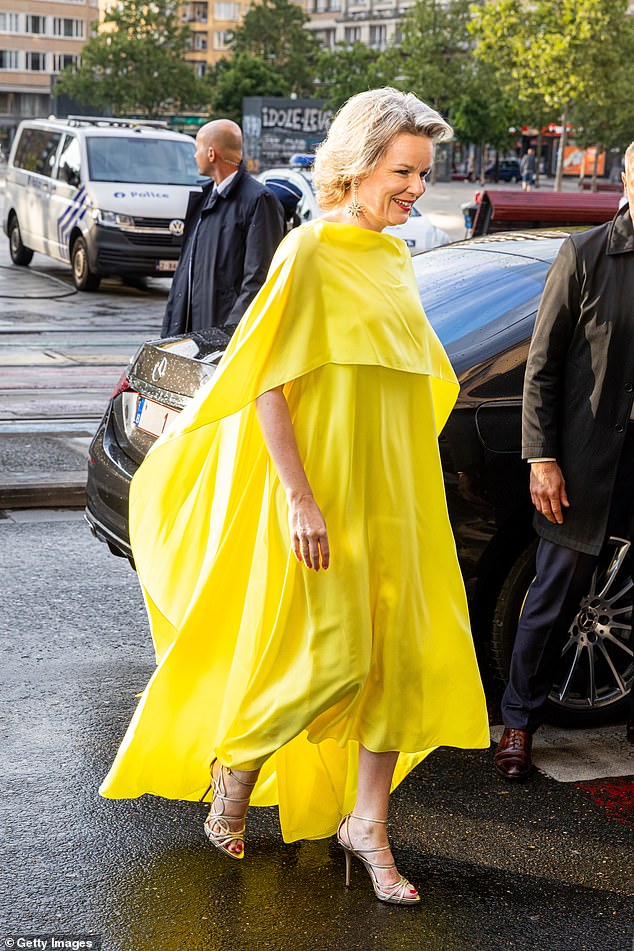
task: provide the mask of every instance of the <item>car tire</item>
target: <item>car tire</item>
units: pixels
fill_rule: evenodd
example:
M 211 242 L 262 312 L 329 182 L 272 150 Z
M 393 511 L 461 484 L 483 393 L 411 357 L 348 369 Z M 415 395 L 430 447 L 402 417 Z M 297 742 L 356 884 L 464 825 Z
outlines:
M 549 721 L 574 726 L 588 726 L 614 720 L 626 714 L 628 689 L 634 689 L 634 659 L 630 653 L 634 645 L 632 626 L 632 596 L 634 591 L 627 560 L 628 544 L 612 545 L 600 561 L 593 583 L 597 593 L 592 597 L 592 589 L 583 600 L 570 628 L 570 636 L 563 650 L 553 689 L 548 700 L 546 717 Z M 537 544 L 536 540 L 525 548 L 513 564 L 500 590 L 494 609 L 491 633 L 490 652 L 495 674 L 503 683 L 507 682 L 517 625 L 528 590 L 535 576 L 535 557 Z M 587 625 L 588 608 L 596 612 L 596 624 Z
M 78 236 L 73 243 L 71 251 L 71 262 L 73 277 L 73 281 L 76 288 L 81 291 L 92 292 L 98 289 L 100 282 L 100 277 L 91 270 L 89 265 L 87 248 L 86 243 L 83 237 Z
M 23 244 L 18 220 L 16 215 L 12 215 L 8 226 L 9 234 L 9 245 L 11 260 L 15 265 L 26 267 L 31 263 L 34 252 Z

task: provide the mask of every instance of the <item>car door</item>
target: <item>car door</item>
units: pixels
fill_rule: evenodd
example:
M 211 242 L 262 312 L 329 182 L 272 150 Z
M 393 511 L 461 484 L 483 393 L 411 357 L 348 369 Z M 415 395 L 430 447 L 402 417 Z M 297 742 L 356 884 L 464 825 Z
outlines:
M 87 212 L 87 196 L 85 186 L 82 182 L 82 167 L 80 141 L 76 134 L 66 133 L 58 153 L 51 193 L 48 238 L 51 256 L 67 262 L 70 256 L 69 240 L 73 228 L 82 222 Z
M 14 161 L 15 166 L 26 173 L 20 204 L 17 212 L 23 243 L 30 249 L 48 254 L 48 245 L 50 198 L 52 187 L 52 175 L 62 135 L 60 131 L 41 128 L 26 128 L 22 133 Z

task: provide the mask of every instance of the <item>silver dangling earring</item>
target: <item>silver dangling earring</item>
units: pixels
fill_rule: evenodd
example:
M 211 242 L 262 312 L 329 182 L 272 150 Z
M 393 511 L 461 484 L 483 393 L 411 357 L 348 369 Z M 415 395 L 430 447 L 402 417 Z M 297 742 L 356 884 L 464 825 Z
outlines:
M 358 188 L 359 182 L 356 176 L 352 181 L 352 197 L 350 202 L 347 207 L 347 211 L 350 216 L 354 218 L 359 218 L 364 210 L 358 199 Z

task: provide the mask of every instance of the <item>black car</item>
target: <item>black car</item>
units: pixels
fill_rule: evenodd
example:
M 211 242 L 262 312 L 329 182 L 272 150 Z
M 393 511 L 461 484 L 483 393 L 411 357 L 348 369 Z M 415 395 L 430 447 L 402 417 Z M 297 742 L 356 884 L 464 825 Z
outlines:
M 499 159 L 497 163 L 487 166 L 484 171 L 484 178 L 488 181 L 498 181 L 517 182 L 521 181 L 520 162 L 518 158 L 507 158 L 505 159 Z
M 521 459 L 521 394 L 529 342 L 548 267 L 553 260 L 564 237 L 563 233 L 513 232 L 446 246 L 416 256 L 413 260 L 424 308 L 450 357 L 461 383 L 461 394 L 440 439 L 450 515 L 469 598 L 475 640 L 488 680 L 505 681 L 519 613 L 533 576 L 536 544 L 528 485 L 528 467 Z M 214 372 L 227 339 L 220 331 L 150 342 L 141 348 L 120 380 L 90 448 L 87 518 L 96 536 L 107 542 L 113 552 L 131 557 L 127 528 L 128 485 L 133 474 L 157 435 Z M 557 684 L 550 696 L 551 714 L 575 724 L 617 716 L 634 681 L 634 641 L 632 635 L 632 581 L 627 569 L 629 543 L 616 539 L 607 545 L 594 582 L 570 628 L 568 641 L 563 645 Z

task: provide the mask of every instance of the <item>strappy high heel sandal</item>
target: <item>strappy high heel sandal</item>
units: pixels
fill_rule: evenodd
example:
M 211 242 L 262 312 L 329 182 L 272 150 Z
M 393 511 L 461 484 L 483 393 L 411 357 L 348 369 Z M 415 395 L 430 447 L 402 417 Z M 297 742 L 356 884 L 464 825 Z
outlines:
M 369 861 L 352 846 L 349 828 L 349 822 L 351 818 L 363 821 L 387 825 L 387 820 L 381 820 L 358 816 L 350 813 L 341 820 L 337 832 L 337 839 L 338 843 L 344 851 L 346 863 L 346 887 L 350 884 L 351 859 L 354 855 L 365 867 L 369 874 L 376 897 L 383 902 L 406 905 L 412 905 L 420 902 L 420 897 L 417 892 L 415 896 L 406 895 L 407 890 L 414 889 L 410 882 L 402 876 L 395 884 L 384 886 L 379 883 L 375 869 L 397 868 L 394 862 L 387 865 L 381 865 Z M 390 850 L 390 845 L 377 848 L 360 850 L 367 854 L 378 853 Z M 347 843 L 342 840 L 341 833 L 344 828 L 347 839 Z
M 244 844 L 245 824 L 237 831 L 230 828 L 229 821 L 245 819 L 251 795 L 241 798 L 227 796 L 224 777 L 224 773 L 231 775 L 236 782 L 252 790 L 256 783 L 249 783 L 239 779 L 235 772 L 219 763 L 218 777 L 214 777 L 213 768 L 218 761 L 215 757 L 210 766 L 211 782 L 199 800 L 203 802 L 210 791 L 214 791 L 209 813 L 204 823 L 204 833 L 212 845 L 231 858 L 240 860 L 244 858 Z M 225 806 L 226 802 L 247 804 L 244 815 L 231 816 L 225 815 Z M 231 851 L 228 847 L 233 840 L 241 842 L 242 848 L 239 853 Z

